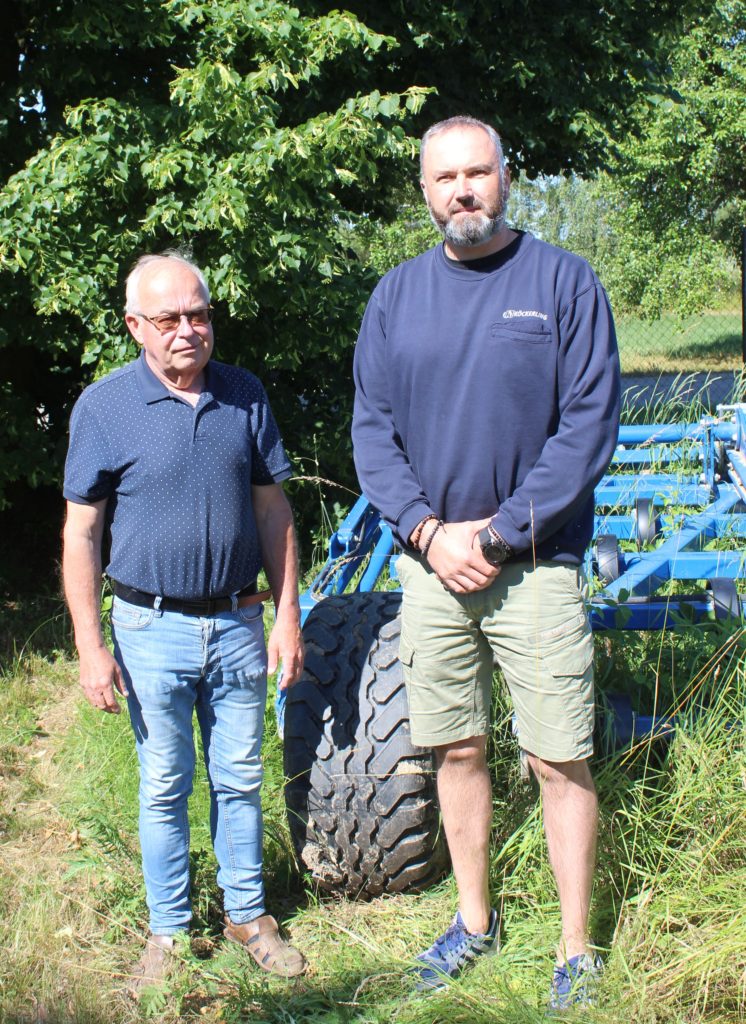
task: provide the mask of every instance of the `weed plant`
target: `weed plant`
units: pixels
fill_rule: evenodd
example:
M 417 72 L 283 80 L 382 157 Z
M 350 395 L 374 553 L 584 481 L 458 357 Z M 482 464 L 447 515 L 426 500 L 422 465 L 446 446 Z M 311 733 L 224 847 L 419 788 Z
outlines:
M 701 417 L 715 412 L 709 396 L 709 384 L 720 379 L 716 374 L 708 375 L 703 382 L 700 374 L 678 372 L 673 381 L 664 387 L 658 385 L 652 389 L 652 398 L 648 386 L 628 388 L 623 394 L 622 422 L 628 424 L 649 423 L 698 422 Z M 746 393 L 746 377 L 743 365 L 734 369 L 733 402 L 742 401 Z

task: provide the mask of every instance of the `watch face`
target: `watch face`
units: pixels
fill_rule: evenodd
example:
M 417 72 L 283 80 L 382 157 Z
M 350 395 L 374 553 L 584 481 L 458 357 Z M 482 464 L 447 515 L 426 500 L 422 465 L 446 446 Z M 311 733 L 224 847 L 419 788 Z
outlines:
M 486 560 L 495 565 L 501 564 L 505 559 L 505 552 L 500 546 L 493 544 L 483 549 L 483 552 Z
M 484 527 L 478 535 L 484 559 L 494 565 L 502 564 L 507 555 L 507 551 L 502 545 L 495 543 L 488 529 Z

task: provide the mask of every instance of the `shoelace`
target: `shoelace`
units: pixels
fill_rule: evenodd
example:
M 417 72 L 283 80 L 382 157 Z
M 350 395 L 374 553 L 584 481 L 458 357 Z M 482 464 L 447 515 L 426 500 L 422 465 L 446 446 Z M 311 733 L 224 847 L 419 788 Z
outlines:
M 463 942 L 463 928 L 456 920 L 447 928 L 446 932 L 437 939 L 432 948 L 433 952 L 438 951 L 439 953 L 441 948 L 447 947 L 449 940 L 457 935 L 462 935 L 460 941 Z
M 554 979 L 557 984 L 565 980 L 570 981 L 570 975 L 568 970 L 566 966 L 563 965 L 559 966 L 555 966 L 554 971 Z

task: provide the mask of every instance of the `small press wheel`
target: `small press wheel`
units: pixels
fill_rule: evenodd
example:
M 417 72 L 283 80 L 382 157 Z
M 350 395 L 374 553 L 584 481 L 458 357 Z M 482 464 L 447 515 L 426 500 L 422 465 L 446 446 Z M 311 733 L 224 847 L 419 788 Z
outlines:
M 717 445 L 716 450 L 716 458 L 715 467 L 716 477 L 723 481 L 728 481 L 730 478 L 730 464 L 728 456 L 728 451 L 724 442 L 720 441 Z
M 734 580 L 730 578 L 713 578 L 707 581 L 707 588 L 712 594 L 715 616 L 718 622 L 732 618 L 741 618 L 742 612 L 741 601 Z
M 599 535 L 596 540 L 596 562 L 598 575 L 604 584 L 611 583 L 621 575 L 621 566 L 618 540 L 614 534 Z
M 648 543 L 652 543 L 657 535 L 657 519 L 654 502 L 650 499 L 638 498 L 635 507 L 635 537 L 638 550 Z

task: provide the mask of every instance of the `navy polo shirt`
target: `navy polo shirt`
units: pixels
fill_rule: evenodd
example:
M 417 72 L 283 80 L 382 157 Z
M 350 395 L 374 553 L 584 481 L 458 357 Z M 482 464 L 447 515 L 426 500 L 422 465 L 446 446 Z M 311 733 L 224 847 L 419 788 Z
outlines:
M 70 442 L 65 471 L 64 494 L 69 501 L 86 504 L 108 498 L 106 525 L 110 531 L 111 553 L 106 571 L 112 579 L 146 592 L 188 601 L 230 595 L 254 581 L 261 567 L 259 540 L 251 499 L 252 485 L 270 485 L 290 477 L 290 465 L 260 380 L 246 370 L 210 360 L 205 370 L 205 388 L 195 408 L 166 388 L 150 370 L 142 353 L 139 359 L 87 387 L 75 405 L 70 424 Z

